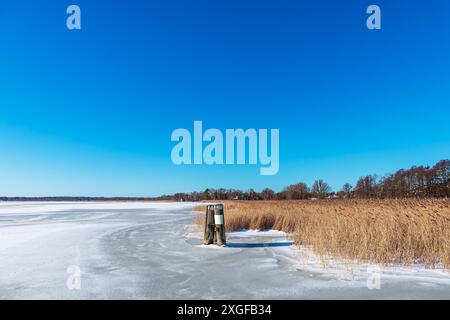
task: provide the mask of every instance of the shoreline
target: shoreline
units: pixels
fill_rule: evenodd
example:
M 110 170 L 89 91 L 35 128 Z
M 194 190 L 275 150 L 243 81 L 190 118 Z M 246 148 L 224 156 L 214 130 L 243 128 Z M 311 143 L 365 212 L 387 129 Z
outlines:
M 331 278 L 346 282 L 351 282 L 355 283 L 363 281 L 367 282 L 378 277 L 384 281 L 416 281 L 426 283 L 430 285 L 450 285 L 450 270 L 446 270 L 442 266 L 428 267 L 423 264 L 417 263 L 410 266 L 406 265 L 398 264 L 383 265 L 381 264 L 336 258 L 330 255 L 325 258 L 314 252 L 311 247 L 298 245 L 295 244 L 291 246 L 279 247 L 270 247 L 270 249 L 283 260 L 291 265 L 290 269 L 297 271 L 307 272 L 312 274 Z M 279 230 L 259 230 L 243 229 L 241 230 L 231 231 L 227 232 L 227 243 L 232 243 L 238 241 L 242 242 L 251 241 L 272 238 L 279 239 L 276 241 L 291 239 L 292 235 Z M 186 227 L 183 236 L 187 239 L 194 239 L 201 240 L 203 235 L 202 231 L 198 224 L 192 223 Z M 205 245 L 201 244 L 196 247 L 208 250 L 220 250 L 224 252 L 228 251 L 233 252 L 247 250 L 265 250 L 268 248 L 253 248 L 249 249 L 244 247 L 238 248 L 234 246 L 226 247 L 228 246 L 221 247 L 213 245 Z
M 295 244 L 313 248 L 316 253 L 323 257 L 332 256 L 343 260 L 367 262 L 385 265 L 393 264 L 410 265 L 419 263 L 429 267 L 440 267 L 450 270 L 450 199 L 423 199 L 375 200 L 366 200 L 269 201 L 225 201 L 225 227 L 227 231 L 246 229 L 266 230 L 271 229 L 280 230 L 292 235 Z M 199 216 L 194 218 L 194 222 L 201 226 L 204 220 Z M 202 206 L 197 206 L 192 210 L 203 211 Z

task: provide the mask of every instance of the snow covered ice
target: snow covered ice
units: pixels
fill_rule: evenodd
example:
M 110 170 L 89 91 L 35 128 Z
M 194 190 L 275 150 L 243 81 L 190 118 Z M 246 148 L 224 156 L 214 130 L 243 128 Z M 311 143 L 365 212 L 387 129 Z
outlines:
M 450 298 L 450 274 L 443 270 L 427 270 L 420 266 L 383 268 L 355 263 L 338 263 L 332 260 L 325 263 L 306 248 L 292 247 L 286 234 L 278 231 L 259 232 L 254 230 L 228 233 L 227 237 L 231 247 L 202 246 L 201 232 L 191 223 L 197 213 L 191 211 L 194 203 L 106 202 L 5 202 L 0 204 L 0 298 L 5 299 L 325 299 L 329 298 L 346 299 L 379 299 Z M 69 266 L 77 266 L 81 272 L 79 289 L 70 290 L 67 284 Z M 371 287 L 369 280 L 376 274 L 379 286 Z M 265 244 L 260 247 L 245 247 L 246 243 Z

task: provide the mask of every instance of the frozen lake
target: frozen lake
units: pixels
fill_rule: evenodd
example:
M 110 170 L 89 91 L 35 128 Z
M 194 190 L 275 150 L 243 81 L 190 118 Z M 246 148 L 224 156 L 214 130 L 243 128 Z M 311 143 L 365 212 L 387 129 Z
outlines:
M 319 259 L 306 249 L 283 245 L 289 242 L 284 233 L 272 231 L 268 232 L 245 231 L 228 233 L 230 248 L 201 245 L 200 233 L 190 223 L 196 214 L 189 209 L 195 204 L 185 203 L 142 203 L 137 202 L 121 203 L 38 203 L 0 202 L 0 299 L 252 299 L 320 299 L 427 298 L 450 299 L 450 275 L 443 270 L 425 270 L 419 266 L 412 268 L 391 268 L 381 270 L 374 266 L 354 265 L 331 263 L 324 268 Z M 72 282 L 75 269 L 80 271 L 79 281 Z M 245 247 L 246 243 L 270 245 L 262 247 Z

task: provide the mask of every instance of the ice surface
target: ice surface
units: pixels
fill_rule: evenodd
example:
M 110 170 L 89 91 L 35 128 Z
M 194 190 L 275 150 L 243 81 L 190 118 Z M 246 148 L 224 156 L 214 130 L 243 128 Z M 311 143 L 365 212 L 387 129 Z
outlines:
M 200 232 L 191 222 L 196 213 L 192 212 L 193 203 L 107 202 L 64 202 L 31 203 L 27 202 L 0 202 L 0 298 L 5 299 L 244 299 L 317 299 L 427 298 L 450 299 L 450 274 L 443 270 L 428 270 L 419 265 L 409 268 L 398 266 L 381 269 L 377 266 L 347 262 L 337 262 L 332 259 L 323 261 L 308 249 L 290 245 L 290 237 L 279 231 L 243 230 L 226 234 L 229 247 L 203 246 Z M 81 289 L 69 290 L 66 283 L 70 275 L 67 271 L 68 266 L 78 266 L 81 271 Z M 380 289 L 368 289 L 367 282 L 375 276 L 379 279 Z M 266 245 L 255 248 L 240 246 L 247 243 Z M 269 246 L 281 243 L 287 244 L 282 246 Z

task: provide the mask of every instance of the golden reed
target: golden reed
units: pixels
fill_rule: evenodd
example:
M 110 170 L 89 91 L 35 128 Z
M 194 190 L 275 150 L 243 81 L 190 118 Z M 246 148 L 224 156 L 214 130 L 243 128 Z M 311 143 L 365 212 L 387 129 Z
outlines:
M 320 255 L 331 255 L 338 258 L 385 264 L 400 263 L 407 265 L 414 263 L 422 263 L 427 267 L 443 267 L 450 270 L 450 199 L 421 199 L 355 200 L 350 200 L 254 201 L 225 201 L 225 221 L 227 230 L 252 229 L 274 229 L 291 233 L 295 243 L 299 245 L 310 246 Z M 203 216 L 196 219 L 198 225 L 203 225 Z M 204 212 L 204 206 L 196 209 Z

